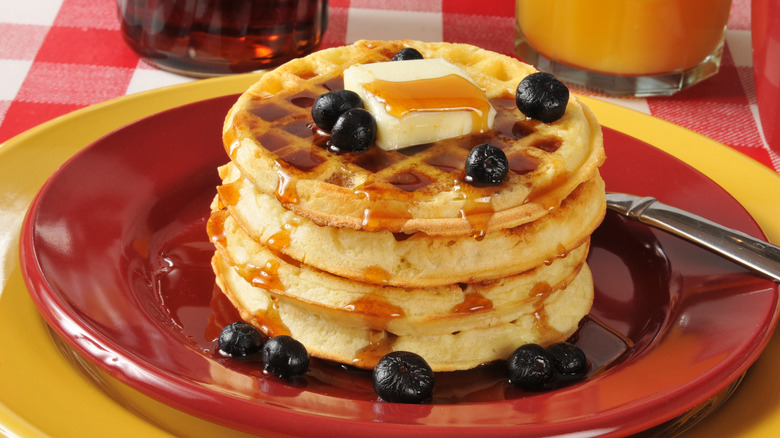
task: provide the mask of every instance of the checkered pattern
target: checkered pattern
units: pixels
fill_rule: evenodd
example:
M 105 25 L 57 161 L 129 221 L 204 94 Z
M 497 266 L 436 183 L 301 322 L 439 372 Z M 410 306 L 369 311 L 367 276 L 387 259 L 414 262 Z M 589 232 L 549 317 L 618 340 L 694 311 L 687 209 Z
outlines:
M 36 125 L 76 109 L 127 94 L 193 80 L 155 69 L 146 64 L 126 46 L 120 34 L 114 0 L 0 0 L 0 143 Z M 762 135 L 758 118 L 752 72 L 750 32 L 750 0 L 733 0 L 725 57 L 720 73 L 703 83 L 668 98 L 631 99 L 605 99 L 667 120 L 695 131 L 730 146 L 780 172 L 780 157 L 768 148 Z M 514 0 L 330 0 L 330 25 L 322 47 L 338 46 L 359 39 L 388 39 L 407 38 L 434 41 L 466 42 L 512 56 Z

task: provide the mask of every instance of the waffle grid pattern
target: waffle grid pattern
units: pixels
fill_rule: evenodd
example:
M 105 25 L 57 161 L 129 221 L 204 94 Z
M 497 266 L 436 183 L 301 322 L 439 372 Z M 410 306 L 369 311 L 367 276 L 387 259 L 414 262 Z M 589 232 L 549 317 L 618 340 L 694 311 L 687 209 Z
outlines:
M 603 154 L 597 123 L 582 116 L 584 111 L 573 97 L 570 102 L 568 115 L 558 123 L 549 125 L 525 118 L 514 105 L 513 93 L 520 79 L 535 69 L 508 58 L 467 45 L 424 44 L 407 41 L 402 43 L 361 42 L 346 48 L 328 50 L 292 63 L 264 76 L 238 101 L 226 123 L 226 145 L 234 161 L 262 192 L 287 198 L 286 206 L 326 225 L 335 216 L 345 215 L 341 200 L 354 207 L 347 220 L 356 228 L 368 226 L 354 222 L 370 212 L 396 217 L 389 229 L 400 232 L 395 223 L 412 219 L 457 219 L 476 213 L 522 211 L 523 220 L 498 224 L 494 228 L 515 226 L 538 217 L 551 206 L 556 206 L 578 184 L 592 176 Z M 335 154 L 328 151 L 328 136 L 316 128 L 311 119 L 311 104 L 318 95 L 343 87 L 339 74 L 353 62 L 387 62 L 398 50 L 407 45 L 415 46 L 428 58 L 441 57 L 461 67 L 484 88 L 498 112 L 494 129 L 489 132 L 388 152 L 371 147 L 367 152 Z M 510 174 L 500 186 L 464 184 L 464 165 L 469 151 L 480 143 L 490 143 L 505 150 L 510 164 Z M 559 185 L 563 188 L 544 209 L 529 202 L 531 195 Z M 312 197 L 328 198 L 332 202 L 315 205 L 306 201 Z M 282 180 L 297 193 L 284 195 L 280 191 Z M 558 133 L 569 131 L 576 133 L 564 140 Z M 350 60 L 344 65 L 334 64 L 343 59 Z M 459 233 L 472 232 L 460 226 Z M 315 72 L 324 75 L 314 79 Z

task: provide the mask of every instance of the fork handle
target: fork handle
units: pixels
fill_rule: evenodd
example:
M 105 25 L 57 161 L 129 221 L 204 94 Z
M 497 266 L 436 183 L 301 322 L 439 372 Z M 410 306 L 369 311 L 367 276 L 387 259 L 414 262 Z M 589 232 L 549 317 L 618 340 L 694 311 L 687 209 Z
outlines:
M 662 203 L 651 197 L 631 197 L 630 201 L 627 196 L 619 206 L 608 205 L 614 210 L 630 218 L 686 239 L 741 265 L 766 276 L 776 282 L 780 282 L 780 247 L 755 238 L 739 231 L 723 226 L 691 213 Z

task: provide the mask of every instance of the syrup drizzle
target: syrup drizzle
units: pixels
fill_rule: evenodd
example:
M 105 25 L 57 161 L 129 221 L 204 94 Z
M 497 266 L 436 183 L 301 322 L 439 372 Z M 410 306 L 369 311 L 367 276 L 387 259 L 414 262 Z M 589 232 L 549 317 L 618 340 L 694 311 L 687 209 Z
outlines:
M 352 361 L 353 365 L 358 367 L 371 368 L 376 365 L 381 358 L 387 354 L 393 351 L 394 345 L 398 338 L 397 336 L 383 330 L 371 330 L 369 333 L 369 344 L 359 350 L 358 351 Z
M 490 105 L 482 90 L 469 80 L 457 74 L 452 74 L 442 77 L 407 81 L 393 81 L 377 80 L 364 85 L 365 89 L 384 103 L 388 113 L 396 117 L 401 118 L 413 112 L 449 111 L 469 111 L 472 115 L 472 132 L 482 132 L 488 130 L 488 116 Z
M 491 300 L 476 292 L 472 292 L 465 295 L 463 302 L 455 306 L 452 310 L 453 313 L 474 313 L 492 310 L 493 308 L 493 303 Z
M 289 329 L 282 320 L 279 310 L 278 298 L 272 296 L 266 309 L 258 311 L 255 316 L 255 320 L 260 326 L 261 331 L 270 337 L 282 335 L 292 335 Z
M 369 295 L 364 295 L 345 306 L 344 309 L 350 312 L 355 312 L 362 315 L 365 319 L 374 328 L 378 330 L 383 330 L 387 329 L 389 322 L 394 319 L 403 317 L 405 314 L 402 308 L 385 301 L 378 297 Z
M 210 241 L 214 244 L 222 247 L 226 247 L 226 238 L 224 226 L 228 213 L 224 210 L 218 210 L 209 216 L 206 227 L 208 236 L 210 236 Z
M 281 250 L 290 246 L 291 242 L 291 234 L 293 230 L 297 227 L 297 224 L 290 222 L 282 225 L 282 229 L 274 234 L 268 238 L 266 242 L 266 246 L 272 251 L 276 253 Z
M 565 247 L 561 244 L 559 242 L 557 249 L 557 251 L 554 257 L 549 259 L 544 260 L 544 264 L 548 266 L 554 263 L 555 259 L 562 259 L 567 257 L 570 251 Z
M 291 175 L 280 168 L 277 172 L 278 178 L 278 183 L 276 192 L 276 196 L 280 203 L 285 204 L 297 204 L 299 200 L 296 188 L 295 181 L 296 181 Z
M 237 205 L 240 199 L 240 195 L 239 184 L 236 182 L 231 183 L 223 184 L 217 187 L 219 198 L 222 203 L 224 207 Z
M 534 286 L 529 294 L 530 299 L 536 308 L 533 314 L 535 319 L 534 323 L 541 336 L 548 339 L 555 337 L 560 337 L 562 333 L 550 325 L 547 314 L 544 310 L 544 301 L 557 290 L 545 282 L 539 282 Z
M 552 153 L 558 150 L 562 144 L 562 139 L 555 137 L 546 137 L 537 140 L 531 143 L 531 146 L 542 150 L 549 153 Z
M 223 146 L 227 154 L 231 159 L 235 159 L 236 155 L 236 152 L 240 146 L 240 141 L 239 141 L 236 133 L 238 129 L 235 122 L 226 131 L 223 137 Z
M 365 280 L 372 283 L 381 284 L 387 284 L 392 276 L 388 271 L 381 267 L 376 265 L 373 265 L 366 268 L 364 274 Z
M 550 196 L 553 194 L 569 180 L 570 176 L 565 173 L 563 173 L 556 176 L 556 177 L 550 184 L 534 189 L 526 198 L 525 203 L 538 203 L 548 210 L 552 210 L 558 207 L 558 204 L 554 202 L 555 196 Z
M 267 261 L 265 265 L 261 266 L 256 266 L 250 263 L 233 266 L 241 277 L 254 286 L 272 291 L 274 290 L 281 291 L 285 290 L 284 286 L 278 276 L 278 271 L 280 264 L 278 260 L 272 259 Z
M 475 199 L 467 198 L 464 206 L 460 211 L 461 218 L 469 222 L 472 230 L 471 236 L 478 241 L 483 239 L 487 233 L 490 220 L 492 219 L 494 213 L 494 209 L 491 202 L 493 199 L 488 197 Z
M 367 231 L 374 231 L 382 229 L 388 221 L 411 219 L 412 215 L 408 212 L 400 212 L 381 210 L 369 208 L 365 208 L 363 212 L 363 216 L 361 224 L 362 228 Z M 370 201 L 372 193 L 377 191 L 370 185 L 354 191 L 354 194 Z
M 530 293 L 529 292 L 529 297 L 536 303 L 541 303 L 545 301 L 555 290 L 546 282 L 540 282 L 535 284 Z

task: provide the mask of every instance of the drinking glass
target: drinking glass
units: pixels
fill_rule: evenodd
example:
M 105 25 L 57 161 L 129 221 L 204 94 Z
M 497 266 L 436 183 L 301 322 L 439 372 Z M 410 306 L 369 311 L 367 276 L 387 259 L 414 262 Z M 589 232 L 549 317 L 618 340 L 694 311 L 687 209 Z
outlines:
M 776 153 L 780 154 L 780 0 L 752 0 L 751 34 L 753 47 L 753 65 L 758 109 L 764 136 L 768 144 Z
M 731 0 L 516 0 L 516 53 L 526 61 L 570 84 L 613 96 L 641 96 L 670 95 L 716 74 L 720 65 Z
M 150 63 L 162 69 L 186 75 L 199 77 L 216 76 L 274 67 L 286 61 L 314 50 L 320 43 L 328 21 L 328 0 L 117 0 L 121 32 L 127 43 Z

